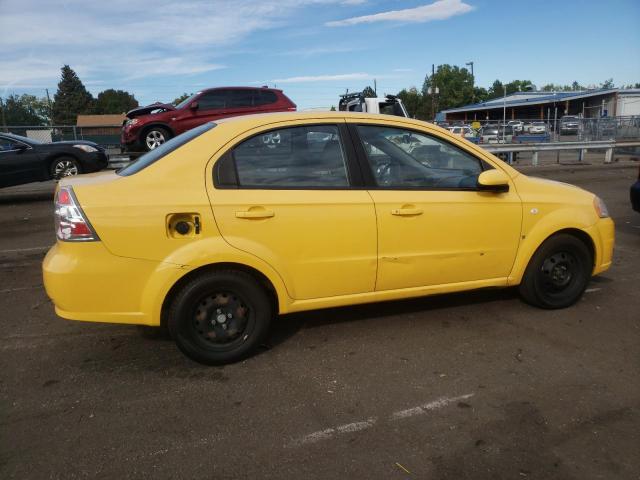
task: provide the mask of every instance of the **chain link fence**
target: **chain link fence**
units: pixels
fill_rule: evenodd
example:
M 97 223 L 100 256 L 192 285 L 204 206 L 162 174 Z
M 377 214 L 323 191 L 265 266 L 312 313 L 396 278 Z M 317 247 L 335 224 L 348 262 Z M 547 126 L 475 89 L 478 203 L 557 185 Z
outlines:
M 603 117 L 599 118 L 584 118 L 577 116 L 567 116 L 562 118 L 540 119 L 521 119 L 464 121 L 460 120 L 444 122 L 438 122 L 438 125 L 448 128 L 456 133 L 462 133 L 459 128 L 468 127 L 465 137 L 474 137 L 481 133 L 483 128 L 494 126 L 501 129 L 505 125 L 508 138 L 514 136 L 514 141 L 549 142 L 574 141 L 629 140 L 640 139 L 640 116 Z
M 37 141 L 46 142 L 84 140 L 94 142 L 104 147 L 109 151 L 115 153 L 120 151 L 120 137 L 121 125 L 97 126 L 93 127 L 89 126 L 82 127 L 66 126 L 1 126 L 0 130 L 29 138 Z

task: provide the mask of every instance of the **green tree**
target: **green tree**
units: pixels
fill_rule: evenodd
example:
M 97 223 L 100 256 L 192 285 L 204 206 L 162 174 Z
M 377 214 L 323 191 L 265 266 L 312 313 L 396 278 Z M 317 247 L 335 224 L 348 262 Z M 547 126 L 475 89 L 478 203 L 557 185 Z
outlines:
M 410 117 L 414 118 L 425 119 L 427 118 L 424 111 L 423 104 L 424 99 L 422 95 L 415 86 L 410 88 L 401 90 L 398 94 L 398 96 L 402 101 L 405 106 Z
M 372 87 L 370 86 L 368 86 L 363 89 L 362 93 L 365 98 L 373 98 L 377 97 L 376 93 Z
M 58 84 L 58 88 L 54 96 L 53 115 L 53 120 L 56 125 L 72 125 L 76 123 L 78 114 L 85 114 L 92 113 L 94 100 L 92 95 L 86 89 L 77 75 L 68 65 L 64 65 L 61 69 L 61 79 Z
M 607 89 L 613 88 L 615 87 L 614 83 L 613 78 L 611 78 L 606 80 L 600 84 L 600 88 Z
M 49 118 L 49 110 L 46 98 L 39 98 L 32 95 L 25 94 L 23 95 L 10 95 L 4 99 L 0 99 L 0 110 L 1 108 L 0 118 L 9 126 L 36 126 L 47 125 Z
M 172 104 L 175 105 L 177 105 L 188 98 L 193 95 L 193 93 L 189 94 L 187 94 L 186 92 L 181 95 L 173 100 Z
M 472 102 L 474 91 L 474 81 L 470 72 L 465 68 L 444 64 L 437 67 L 435 74 L 426 76 L 422 90 L 422 94 L 425 99 L 424 106 L 429 112 L 427 118 L 432 118 L 431 107 L 433 101 L 433 107 L 436 111 L 463 106 Z M 437 87 L 440 93 L 435 95 L 433 91 L 429 94 L 429 87 L 433 88 Z
M 138 102 L 133 95 L 125 91 L 121 90 L 108 89 L 99 93 L 95 102 L 94 112 L 98 114 L 114 114 L 125 113 L 130 110 L 139 106 Z
M 330 111 L 336 111 L 336 109 L 334 105 L 332 105 L 330 109 Z

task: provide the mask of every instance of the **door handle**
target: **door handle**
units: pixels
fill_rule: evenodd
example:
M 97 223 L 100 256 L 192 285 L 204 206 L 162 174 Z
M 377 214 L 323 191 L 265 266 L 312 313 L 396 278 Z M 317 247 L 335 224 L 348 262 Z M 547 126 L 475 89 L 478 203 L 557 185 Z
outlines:
M 274 217 L 275 213 L 269 210 L 260 209 L 258 210 L 238 211 L 234 214 L 237 218 L 248 219 L 256 219 L 269 218 Z
M 418 208 L 402 208 L 398 209 L 392 209 L 391 212 L 392 215 L 403 216 L 412 216 L 421 215 L 423 212 L 423 210 Z

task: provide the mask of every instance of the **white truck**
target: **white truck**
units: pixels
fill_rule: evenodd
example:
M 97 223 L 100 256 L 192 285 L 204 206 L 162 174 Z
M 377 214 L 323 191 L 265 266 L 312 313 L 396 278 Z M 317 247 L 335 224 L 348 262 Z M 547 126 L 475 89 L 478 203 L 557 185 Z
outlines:
M 339 104 L 339 111 L 345 111 L 364 112 L 378 114 L 384 114 L 405 117 L 409 117 L 406 109 L 400 98 L 392 95 L 387 95 L 384 97 L 365 97 L 362 92 L 355 92 L 342 95 Z

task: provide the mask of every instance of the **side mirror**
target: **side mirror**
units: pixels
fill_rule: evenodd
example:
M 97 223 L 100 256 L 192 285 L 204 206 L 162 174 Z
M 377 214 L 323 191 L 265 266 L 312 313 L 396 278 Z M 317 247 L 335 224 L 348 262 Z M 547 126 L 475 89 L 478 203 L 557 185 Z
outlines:
M 12 149 L 15 150 L 19 151 L 17 152 L 22 152 L 28 149 L 27 145 L 20 143 L 16 143 L 12 145 Z
M 509 191 L 509 179 L 506 173 L 501 170 L 495 169 L 487 170 L 481 173 L 478 177 L 477 183 L 479 190 L 499 193 L 503 193 Z
M 197 101 L 193 101 L 189 106 L 190 109 L 195 111 L 196 110 L 198 109 L 199 105 Z

